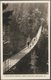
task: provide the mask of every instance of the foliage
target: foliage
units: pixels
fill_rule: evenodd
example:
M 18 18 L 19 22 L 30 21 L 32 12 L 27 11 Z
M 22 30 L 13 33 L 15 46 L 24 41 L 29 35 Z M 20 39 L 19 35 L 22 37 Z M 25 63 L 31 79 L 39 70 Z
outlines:
M 14 10 L 13 8 L 13 14 L 12 16 L 12 11 L 8 11 L 6 10 L 3 14 L 3 26 L 5 34 L 3 37 L 4 37 L 4 40 L 9 39 L 10 41 L 9 45 L 8 42 L 5 46 L 4 44 L 4 56 L 6 54 L 10 55 L 11 52 L 11 56 L 23 49 L 25 47 L 27 38 L 30 36 L 31 40 L 35 35 L 36 37 L 37 31 L 38 31 L 40 26 L 42 25 L 43 29 L 42 27 L 42 33 L 40 38 L 39 41 L 35 47 L 30 53 L 34 55 L 34 59 L 36 60 L 32 60 L 37 62 L 35 62 L 36 64 L 32 67 L 38 67 L 40 72 L 44 71 L 45 73 L 45 70 L 43 70 L 47 67 L 45 67 L 47 62 L 48 47 L 47 43 L 48 45 L 48 30 L 47 17 L 47 13 L 45 5 L 44 7 L 42 3 L 41 6 L 39 3 L 38 6 L 39 4 L 38 9 L 36 6 L 38 5 L 36 4 L 17 4 L 17 7 L 16 5 Z M 23 60 L 24 64 L 23 65 L 26 63 L 28 67 L 29 63 L 28 61 L 28 64 L 26 58 L 24 63 L 24 58 Z M 30 58 L 33 59 L 31 56 L 33 55 L 29 55 L 28 58 L 29 60 Z M 45 65 L 43 67 L 45 68 L 43 69 L 42 70 L 42 65 Z M 5 8 L 4 6 L 3 9 L 6 9 L 7 6 L 7 4 Z M 42 17 L 44 20 L 42 24 Z M 23 68 L 18 68 L 21 69 L 23 70 Z M 45 64 L 44 61 L 41 60 L 45 60 Z M 7 56 L 6 56 L 7 58 L 9 57 Z M 37 55 L 38 57 L 39 58 L 36 57 Z M 30 65 L 29 68 L 30 70 Z

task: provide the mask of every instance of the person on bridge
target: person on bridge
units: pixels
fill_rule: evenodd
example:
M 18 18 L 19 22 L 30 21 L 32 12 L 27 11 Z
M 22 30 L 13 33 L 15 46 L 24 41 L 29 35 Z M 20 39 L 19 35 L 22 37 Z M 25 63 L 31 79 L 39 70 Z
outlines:
M 31 40 L 30 35 L 29 35 L 26 42 L 26 46 L 30 47 L 29 46 Z

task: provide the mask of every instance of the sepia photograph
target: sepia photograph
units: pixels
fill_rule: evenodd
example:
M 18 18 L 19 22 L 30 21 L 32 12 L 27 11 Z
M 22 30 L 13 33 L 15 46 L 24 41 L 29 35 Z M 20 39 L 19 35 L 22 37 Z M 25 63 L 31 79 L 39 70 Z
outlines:
M 2 67 L 1 72 L 2 79 L 3 78 L 10 78 L 10 77 L 14 79 L 16 78 L 17 79 L 18 77 L 23 79 L 27 77 L 28 77 L 28 79 L 34 78 L 32 79 L 38 79 L 38 77 L 44 79 L 49 79 L 50 75 L 50 16 L 49 18 L 50 14 L 50 9 L 49 5 L 50 5 L 48 1 L 39 1 L 41 2 L 35 1 L 14 1 L 16 2 L 10 1 L 4 1 L 2 2 L 1 3 L 1 69 Z

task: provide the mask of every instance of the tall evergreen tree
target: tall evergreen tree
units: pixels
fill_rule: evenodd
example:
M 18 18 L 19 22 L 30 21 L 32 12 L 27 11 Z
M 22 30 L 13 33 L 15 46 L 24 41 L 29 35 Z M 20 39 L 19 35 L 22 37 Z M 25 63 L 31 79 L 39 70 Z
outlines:
M 9 4 L 4 4 L 3 2 L 3 45 L 4 45 L 3 49 L 4 51 L 3 55 L 4 61 L 7 57 L 8 59 L 9 54 L 7 53 L 10 53 L 10 38 L 9 34 L 10 30 L 9 32 L 9 27 L 11 19 L 12 13 L 14 11 L 7 11 L 8 5 Z

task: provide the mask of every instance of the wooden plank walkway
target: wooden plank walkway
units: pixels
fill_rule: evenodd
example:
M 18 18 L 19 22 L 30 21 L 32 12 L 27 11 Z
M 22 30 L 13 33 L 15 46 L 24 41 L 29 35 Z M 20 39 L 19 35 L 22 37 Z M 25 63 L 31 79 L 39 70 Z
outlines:
M 7 71 L 17 63 L 27 54 L 34 48 L 37 43 L 39 39 L 41 34 L 42 26 L 40 26 L 40 27 L 37 34 L 31 41 L 29 45 L 29 46 L 26 47 L 22 50 L 13 56 L 12 56 L 3 62 L 3 72 Z

